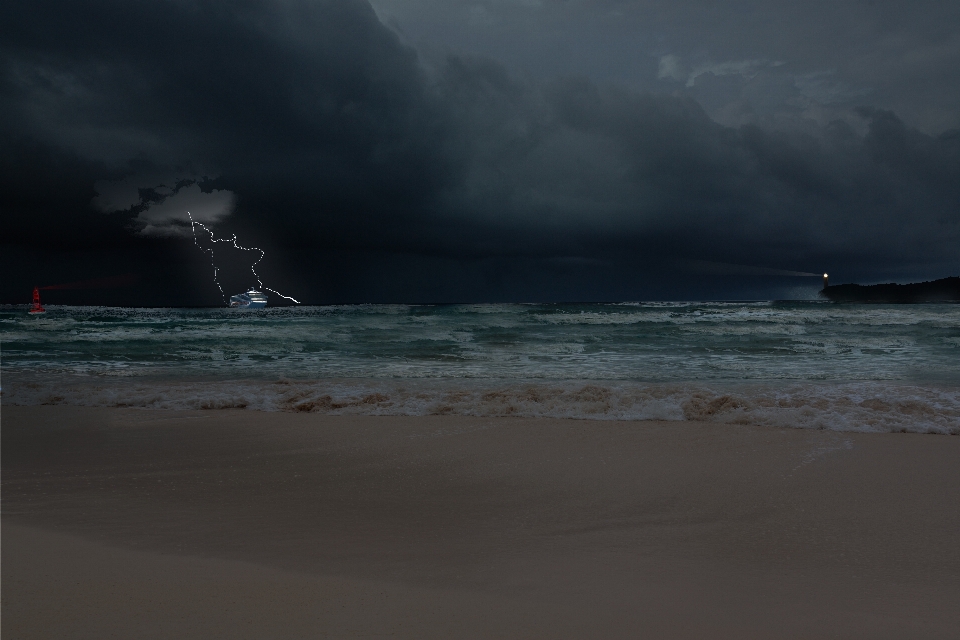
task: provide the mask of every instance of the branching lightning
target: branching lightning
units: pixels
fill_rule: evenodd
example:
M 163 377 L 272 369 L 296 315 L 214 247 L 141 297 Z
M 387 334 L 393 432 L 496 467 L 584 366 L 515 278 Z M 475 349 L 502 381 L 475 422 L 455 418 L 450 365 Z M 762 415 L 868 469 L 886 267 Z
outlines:
M 256 279 L 258 287 L 271 292 L 283 298 L 291 301 L 297 304 L 301 304 L 295 298 L 285 295 L 275 290 L 264 285 L 261 279 L 255 269 L 256 265 L 265 257 L 265 253 L 261 248 L 253 247 L 248 248 L 238 244 L 236 234 L 232 234 L 232 238 L 224 238 L 220 239 L 216 238 L 212 230 L 202 223 L 193 220 L 192 216 L 188 210 L 188 216 L 190 220 L 192 233 L 195 245 L 203 251 L 209 253 L 214 274 L 214 281 L 221 293 L 224 303 L 226 303 L 226 295 L 221 286 L 218 279 L 218 274 L 219 270 L 215 263 L 213 248 L 205 249 L 198 243 L 194 227 L 199 226 L 209 234 L 212 243 L 230 243 L 234 248 L 245 251 L 258 251 L 260 254 L 259 258 L 251 265 L 251 271 Z

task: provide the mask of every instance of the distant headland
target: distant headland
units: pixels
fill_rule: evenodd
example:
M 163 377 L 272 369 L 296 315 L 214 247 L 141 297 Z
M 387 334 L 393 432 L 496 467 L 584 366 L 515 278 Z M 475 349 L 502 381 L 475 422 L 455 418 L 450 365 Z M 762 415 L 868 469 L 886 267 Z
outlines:
M 819 292 L 820 296 L 836 302 L 904 303 L 939 302 L 960 302 L 960 277 L 950 277 L 931 281 L 899 285 L 892 283 L 872 285 L 846 284 L 825 287 Z

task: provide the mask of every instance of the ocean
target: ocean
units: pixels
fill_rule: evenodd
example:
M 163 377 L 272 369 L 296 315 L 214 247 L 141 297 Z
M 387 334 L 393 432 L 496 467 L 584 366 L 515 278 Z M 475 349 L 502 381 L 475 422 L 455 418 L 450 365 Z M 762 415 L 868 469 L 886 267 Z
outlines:
M 3 404 L 58 404 L 176 409 L 240 409 L 382 415 L 541 416 L 609 420 L 687 420 L 850 431 L 902 431 L 960 434 L 960 305 L 847 305 L 807 302 L 754 302 L 565 304 L 387 305 L 270 307 L 257 311 L 224 309 L 155 309 L 49 306 L 46 315 L 30 316 L 24 307 L 0 307 L 0 367 Z

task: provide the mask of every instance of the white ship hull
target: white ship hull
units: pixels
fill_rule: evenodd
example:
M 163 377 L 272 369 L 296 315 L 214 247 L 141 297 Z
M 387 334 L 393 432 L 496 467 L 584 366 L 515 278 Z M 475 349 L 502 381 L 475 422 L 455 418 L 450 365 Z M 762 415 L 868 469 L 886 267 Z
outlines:
M 267 296 L 261 292 L 251 289 L 244 293 L 231 296 L 229 305 L 231 308 L 248 309 L 257 309 L 265 307 L 267 303 Z

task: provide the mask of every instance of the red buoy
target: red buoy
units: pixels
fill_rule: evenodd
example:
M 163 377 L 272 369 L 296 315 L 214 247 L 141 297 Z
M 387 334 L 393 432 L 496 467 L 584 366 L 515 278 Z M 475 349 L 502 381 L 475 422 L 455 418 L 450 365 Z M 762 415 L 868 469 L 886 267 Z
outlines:
M 39 291 L 38 287 L 35 287 L 33 293 L 33 301 L 31 307 L 29 311 L 30 314 L 45 313 L 45 309 L 42 307 L 40 299 Z

